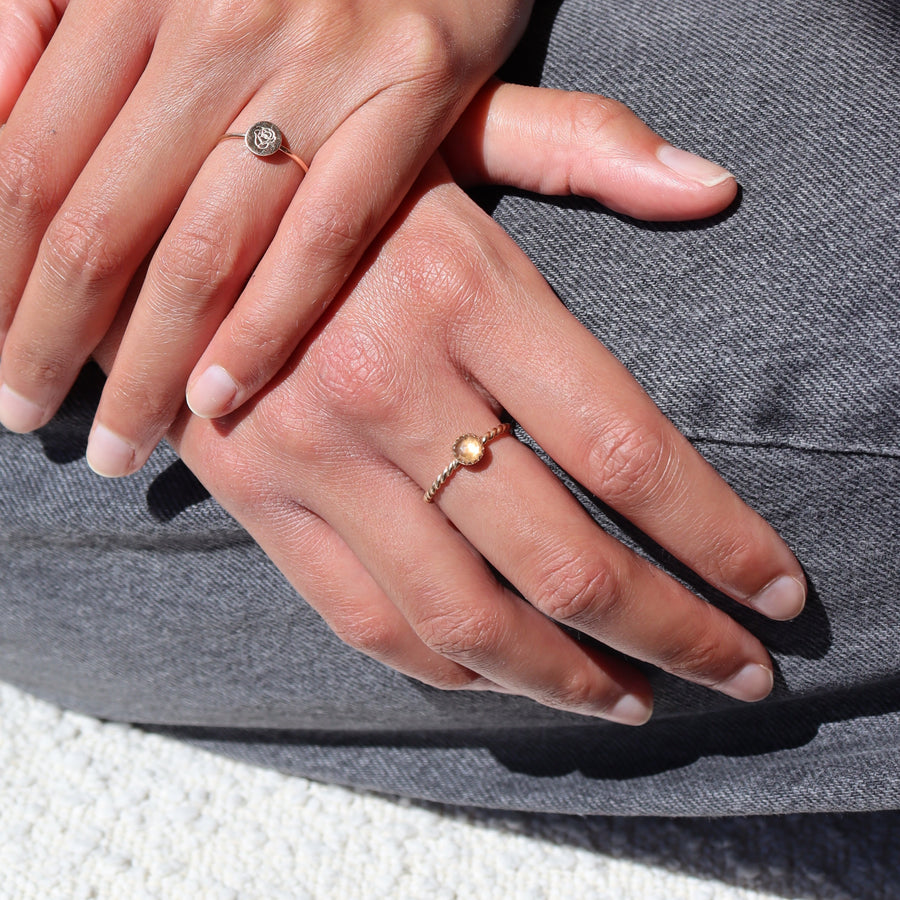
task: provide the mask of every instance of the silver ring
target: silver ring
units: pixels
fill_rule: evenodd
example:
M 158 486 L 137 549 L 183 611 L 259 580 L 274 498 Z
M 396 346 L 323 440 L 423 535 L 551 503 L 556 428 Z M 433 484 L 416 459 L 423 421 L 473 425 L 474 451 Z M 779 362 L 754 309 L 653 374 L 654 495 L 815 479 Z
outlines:
M 244 140 L 247 147 L 253 155 L 263 158 L 268 157 L 280 152 L 292 159 L 301 167 L 304 173 L 308 173 L 308 165 L 288 148 L 281 130 L 273 122 L 261 121 L 254 124 L 245 134 L 235 133 L 227 133 L 221 137 L 217 144 L 227 139 L 236 138 Z

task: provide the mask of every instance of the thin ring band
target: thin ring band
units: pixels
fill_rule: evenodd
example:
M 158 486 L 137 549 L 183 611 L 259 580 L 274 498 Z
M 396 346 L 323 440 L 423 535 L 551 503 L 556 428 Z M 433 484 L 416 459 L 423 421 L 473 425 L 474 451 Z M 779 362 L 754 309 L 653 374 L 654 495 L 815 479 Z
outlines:
M 217 144 L 227 139 L 236 138 L 244 140 L 247 147 L 256 157 L 267 157 L 279 152 L 287 156 L 299 165 L 304 173 L 308 173 L 309 167 L 300 157 L 292 152 L 287 146 L 281 131 L 276 125 L 267 121 L 262 121 L 254 124 L 245 134 L 235 133 L 227 133 L 220 137 Z
M 460 466 L 473 466 L 483 458 L 485 446 L 491 441 L 500 436 L 511 432 L 512 427 L 510 423 L 502 423 L 481 437 L 474 434 L 468 433 L 461 436 L 457 439 L 453 446 L 454 459 L 438 477 L 424 495 L 424 501 L 431 504 L 445 483 Z

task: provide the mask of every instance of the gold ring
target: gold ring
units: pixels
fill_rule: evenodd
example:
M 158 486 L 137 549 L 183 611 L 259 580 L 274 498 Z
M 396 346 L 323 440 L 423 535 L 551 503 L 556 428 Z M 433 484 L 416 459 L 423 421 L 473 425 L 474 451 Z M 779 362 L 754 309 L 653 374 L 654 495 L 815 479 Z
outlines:
M 253 125 L 245 134 L 233 133 L 228 133 L 222 136 L 217 143 L 232 138 L 243 139 L 250 152 L 259 157 L 268 157 L 280 152 L 289 157 L 299 165 L 304 173 L 308 173 L 308 166 L 300 157 L 289 150 L 280 129 L 272 123 L 267 121 L 261 121 Z
M 444 484 L 459 466 L 471 466 L 476 464 L 483 458 L 485 446 L 491 441 L 500 436 L 511 432 L 511 425 L 507 423 L 502 423 L 481 437 L 470 433 L 460 436 L 455 442 L 452 450 L 454 457 L 452 461 L 437 478 L 425 494 L 423 499 L 427 503 L 431 503 Z

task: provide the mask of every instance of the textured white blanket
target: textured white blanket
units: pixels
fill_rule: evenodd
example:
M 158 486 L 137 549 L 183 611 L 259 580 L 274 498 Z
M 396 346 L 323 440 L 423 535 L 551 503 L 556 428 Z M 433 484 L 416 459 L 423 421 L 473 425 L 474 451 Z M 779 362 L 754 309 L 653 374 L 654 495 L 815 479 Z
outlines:
M 444 898 L 666 900 L 743 900 L 773 898 L 880 900 L 900 897 L 899 814 L 704 820 L 621 819 L 501 814 L 408 803 L 315 783 L 242 765 L 142 731 L 63 712 L 11 688 L 0 685 L 0 898 L 53 900 L 167 898 L 352 900 L 356 898 L 439 900 Z

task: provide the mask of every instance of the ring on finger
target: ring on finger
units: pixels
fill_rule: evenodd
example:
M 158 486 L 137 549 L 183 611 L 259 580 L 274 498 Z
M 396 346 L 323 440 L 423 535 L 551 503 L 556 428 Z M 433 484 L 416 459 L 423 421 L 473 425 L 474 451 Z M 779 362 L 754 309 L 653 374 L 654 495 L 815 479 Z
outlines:
M 245 134 L 237 133 L 227 133 L 220 137 L 218 143 L 227 139 L 236 138 L 244 140 L 248 149 L 257 157 L 268 157 L 280 152 L 287 156 L 299 165 L 304 173 L 308 173 L 308 165 L 298 156 L 289 149 L 281 131 L 275 124 L 267 121 L 261 121 L 254 124 Z
M 453 451 L 454 458 L 438 477 L 424 495 L 424 500 L 427 504 L 432 502 L 445 483 L 460 466 L 471 466 L 476 464 L 483 458 L 485 446 L 494 439 L 511 432 L 511 423 L 502 423 L 484 435 L 480 436 L 471 433 L 467 433 L 459 437 L 453 445 Z

